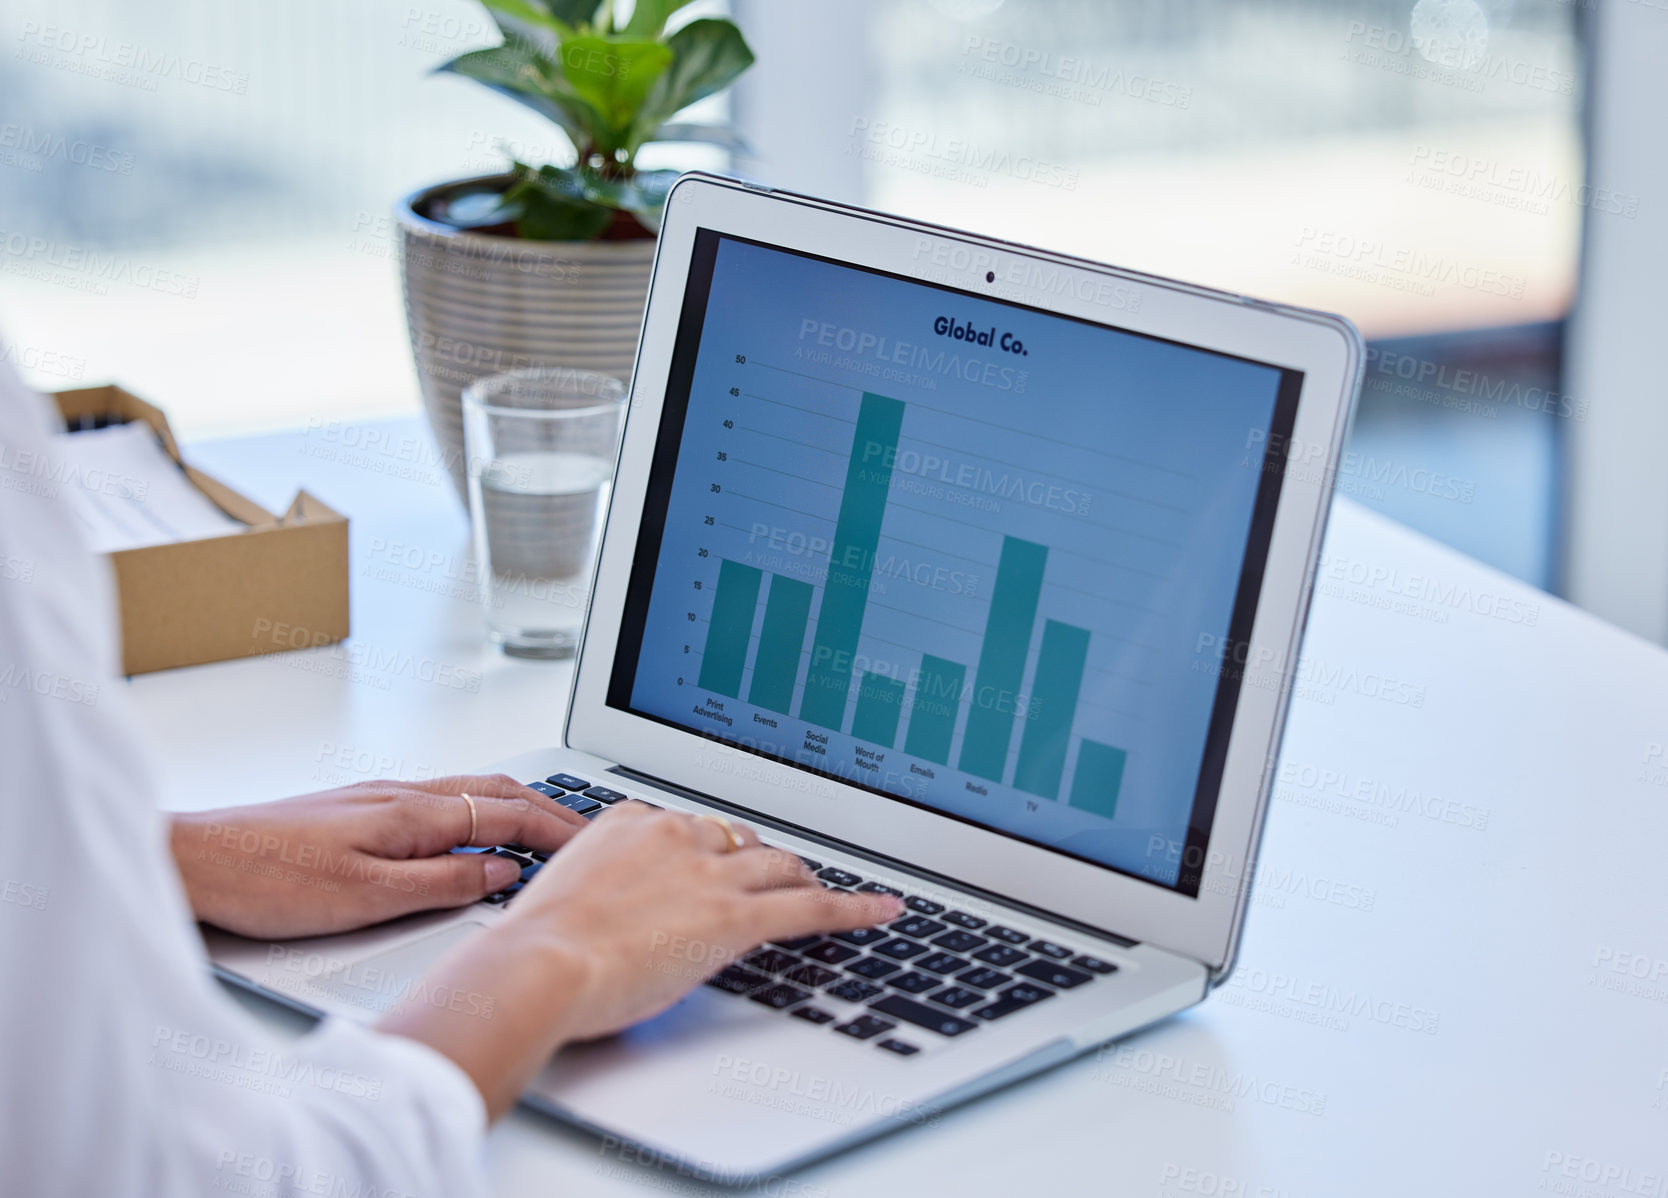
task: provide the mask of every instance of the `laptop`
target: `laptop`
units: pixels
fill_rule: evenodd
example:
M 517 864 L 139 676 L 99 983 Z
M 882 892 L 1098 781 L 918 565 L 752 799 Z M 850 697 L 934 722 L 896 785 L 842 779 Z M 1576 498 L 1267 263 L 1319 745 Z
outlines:
M 671 1010 L 618 1036 L 560 1051 L 525 1094 L 525 1104 L 703 1178 L 736 1183 L 778 1174 L 1051 1067 L 1202 1001 L 1232 968 L 1336 466 L 1362 371 L 1362 340 L 1345 320 L 710 175 L 687 174 L 671 192 L 659 241 L 613 487 L 561 742 L 494 765 L 592 818 L 625 797 L 745 821 L 766 842 L 800 854 L 828 886 L 902 894 L 908 910 L 888 927 L 762 946 L 741 960 L 691 962 L 714 976 Z M 435 959 L 512 908 L 519 884 L 476 905 L 319 940 L 265 944 L 211 931 L 209 951 L 222 977 L 304 1010 L 370 1021 L 403 996 Z M 545 860 L 524 852 L 525 877 Z

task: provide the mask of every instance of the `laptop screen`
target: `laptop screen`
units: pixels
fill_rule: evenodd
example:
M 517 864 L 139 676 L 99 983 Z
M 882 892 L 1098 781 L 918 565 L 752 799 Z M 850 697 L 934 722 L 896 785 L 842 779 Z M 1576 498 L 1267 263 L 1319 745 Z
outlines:
M 1282 474 L 1275 448 L 1289 441 L 1302 374 L 1013 303 L 702 230 L 697 236 L 608 697 L 610 705 L 1196 897 L 1240 682 L 1229 647 L 1249 640 Z

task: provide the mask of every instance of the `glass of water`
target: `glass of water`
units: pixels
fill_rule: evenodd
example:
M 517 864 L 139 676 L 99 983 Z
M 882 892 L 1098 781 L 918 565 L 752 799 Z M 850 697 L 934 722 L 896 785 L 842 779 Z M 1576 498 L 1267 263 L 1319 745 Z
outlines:
M 560 659 L 575 653 L 589 598 L 592 560 L 609 498 L 627 390 L 619 379 L 589 371 L 556 366 L 517 370 L 484 378 L 469 386 L 462 394 L 469 499 L 475 552 L 482 579 L 481 592 L 488 634 L 508 655 Z

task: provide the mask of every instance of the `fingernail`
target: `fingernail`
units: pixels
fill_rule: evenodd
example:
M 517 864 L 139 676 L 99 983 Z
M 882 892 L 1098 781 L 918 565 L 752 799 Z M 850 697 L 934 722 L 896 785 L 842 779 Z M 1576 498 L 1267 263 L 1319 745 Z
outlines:
M 903 902 L 898 898 L 891 896 L 882 896 L 885 901 L 885 907 L 891 913 L 884 917 L 888 920 L 902 915 L 905 909 Z
M 485 871 L 489 892 L 495 892 L 511 884 L 519 877 L 520 869 L 516 863 L 503 857 L 494 856 L 486 862 Z

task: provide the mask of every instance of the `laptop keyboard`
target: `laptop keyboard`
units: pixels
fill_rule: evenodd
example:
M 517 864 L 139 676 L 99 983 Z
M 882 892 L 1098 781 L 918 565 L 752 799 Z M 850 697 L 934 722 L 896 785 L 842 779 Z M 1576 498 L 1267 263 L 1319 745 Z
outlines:
M 771 942 L 722 970 L 705 983 L 712 988 L 898 1056 L 916 1055 L 924 1044 L 941 1044 L 1043 1003 L 1061 991 L 1074 989 L 1116 972 L 1118 965 L 1058 942 L 1042 939 L 843 869 L 801 857 L 827 888 L 903 896 L 907 913 L 886 926 Z M 571 774 L 558 773 L 528 785 L 589 819 L 630 796 Z M 498 907 L 510 902 L 550 856 L 518 845 L 459 849 L 453 851 L 494 854 L 520 863 L 520 880 L 481 901 Z

